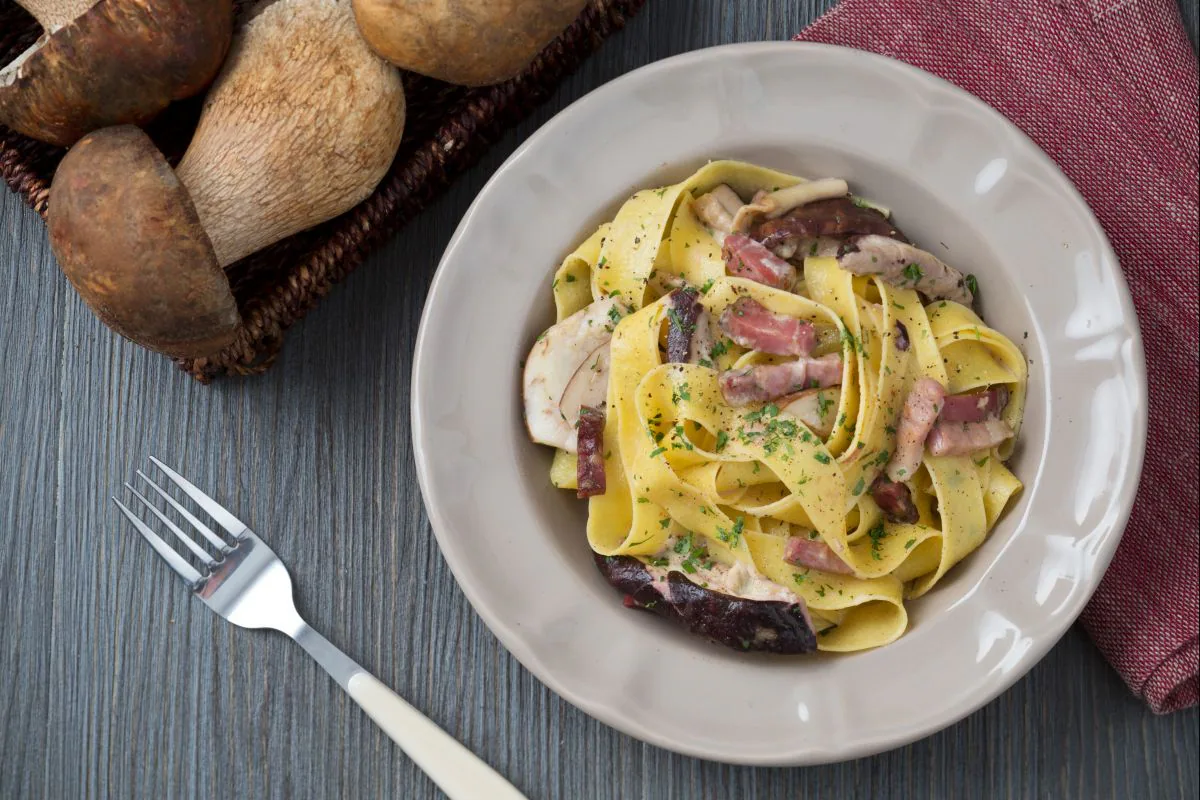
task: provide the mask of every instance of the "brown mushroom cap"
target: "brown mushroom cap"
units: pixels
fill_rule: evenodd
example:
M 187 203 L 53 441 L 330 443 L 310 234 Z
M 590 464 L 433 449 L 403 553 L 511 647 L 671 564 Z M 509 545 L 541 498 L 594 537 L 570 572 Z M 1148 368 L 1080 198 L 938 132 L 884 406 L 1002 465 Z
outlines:
M 578 16 L 587 0 L 353 0 L 354 11 L 362 35 L 378 54 L 399 67 L 452 83 L 469 86 L 489 85 L 514 77 L 548 44 Z
M 137 343 L 175 357 L 198 357 L 213 354 L 231 342 L 240 317 L 226 276 L 220 266 L 189 196 L 166 161 L 145 133 L 131 125 L 100 130 L 81 139 L 64 157 L 52 182 L 48 219 L 51 246 L 65 274 L 96 315 L 110 327 Z
M 0 72 L 0 123 L 31 137 L 67 147 L 88 132 L 110 125 L 147 123 L 172 101 L 194 95 L 206 87 L 217 74 L 231 42 L 233 19 L 232 0 L 101 0 L 70 24 L 40 38 L 32 48 Z

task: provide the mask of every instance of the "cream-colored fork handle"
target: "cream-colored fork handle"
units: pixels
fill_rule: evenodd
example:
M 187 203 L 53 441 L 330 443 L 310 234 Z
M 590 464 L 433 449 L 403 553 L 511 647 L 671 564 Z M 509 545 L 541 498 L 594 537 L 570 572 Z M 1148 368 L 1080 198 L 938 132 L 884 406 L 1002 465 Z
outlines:
M 465 747 L 365 670 L 352 676 L 346 686 L 347 692 L 396 744 L 453 800 L 525 800 L 524 795 Z

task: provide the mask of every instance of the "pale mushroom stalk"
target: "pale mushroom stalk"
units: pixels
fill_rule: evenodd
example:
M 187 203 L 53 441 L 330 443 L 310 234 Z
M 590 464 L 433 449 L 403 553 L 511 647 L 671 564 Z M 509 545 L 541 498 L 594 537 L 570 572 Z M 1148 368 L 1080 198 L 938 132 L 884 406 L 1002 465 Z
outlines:
M 252 21 L 234 44 L 226 65 L 210 92 L 192 142 L 175 172 L 188 190 L 221 266 L 226 266 L 273 243 L 347 211 L 369 196 L 392 162 L 404 127 L 404 96 L 398 72 L 369 51 L 355 24 L 349 2 L 333 0 L 279 0 Z M 289 55 L 281 70 L 279 52 Z
M 17 4 L 26 10 L 34 17 L 47 33 L 52 33 L 72 22 L 96 4 L 97 0 L 18 0 Z
M 373 54 L 357 31 L 348 0 L 278 0 L 248 22 L 206 101 L 191 145 L 175 172 L 142 131 L 129 125 L 106 128 L 81 138 L 62 161 L 51 188 L 48 220 L 52 247 L 66 275 L 103 322 L 139 344 L 176 357 L 204 357 L 231 343 L 240 318 L 224 267 L 261 248 L 348 211 L 369 195 L 385 174 L 398 148 L 404 124 L 404 94 L 399 72 Z

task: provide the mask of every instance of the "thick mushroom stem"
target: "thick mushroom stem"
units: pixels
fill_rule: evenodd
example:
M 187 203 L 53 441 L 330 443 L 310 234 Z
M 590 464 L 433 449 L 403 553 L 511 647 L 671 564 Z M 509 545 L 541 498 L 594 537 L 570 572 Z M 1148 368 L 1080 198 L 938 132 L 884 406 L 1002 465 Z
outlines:
M 52 33 L 71 23 L 94 5 L 99 0 L 16 0 L 18 4 L 31 14 L 47 33 Z
M 405 120 L 405 103 L 400 73 L 373 53 L 358 32 L 349 0 L 279 0 L 253 19 L 235 43 L 222 72 L 208 94 L 193 140 L 176 172 L 189 193 L 222 267 L 289 236 L 346 212 L 367 197 L 388 170 L 398 148 Z

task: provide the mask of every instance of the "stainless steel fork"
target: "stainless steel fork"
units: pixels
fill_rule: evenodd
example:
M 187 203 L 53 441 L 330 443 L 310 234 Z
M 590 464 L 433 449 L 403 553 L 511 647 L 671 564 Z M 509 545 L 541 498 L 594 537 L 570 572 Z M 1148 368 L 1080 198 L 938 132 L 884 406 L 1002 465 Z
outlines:
M 204 566 L 202 573 L 116 497 L 112 499 L 136 529 L 205 604 L 228 621 L 245 628 L 269 628 L 283 632 L 301 645 L 418 766 L 453 800 L 472 798 L 524 798 L 510 783 L 309 626 L 296 611 L 289 572 L 274 552 L 240 520 L 182 476 L 152 456 L 150 460 L 228 536 L 215 532 L 139 469 L 137 473 L 216 553 L 201 545 L 131 484 L 124 484 L 134 496 Z

